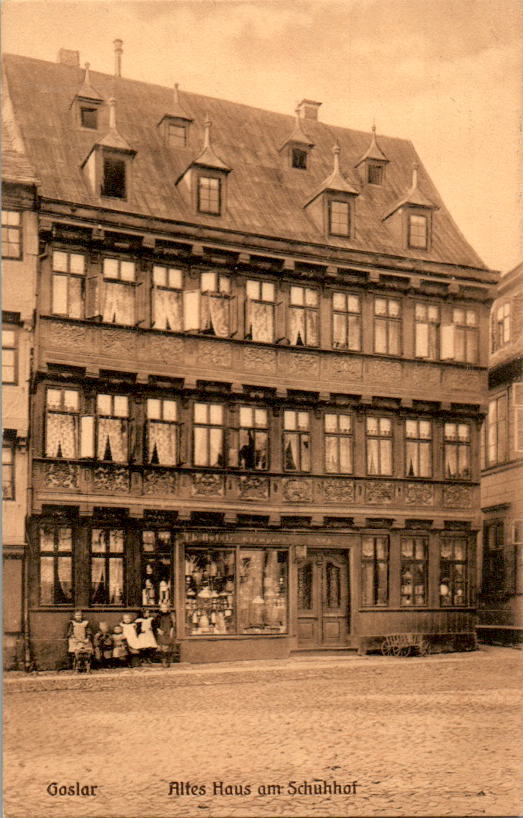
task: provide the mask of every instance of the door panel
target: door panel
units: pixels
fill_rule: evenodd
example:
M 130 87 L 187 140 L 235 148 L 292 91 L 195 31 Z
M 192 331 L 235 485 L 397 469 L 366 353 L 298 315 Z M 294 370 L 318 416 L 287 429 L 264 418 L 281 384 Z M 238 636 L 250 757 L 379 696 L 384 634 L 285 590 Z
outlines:
M 304 648 L 318 648 L 341 647 L 347 644 L 349 627 L 348 551 L 321 551 L 309 551 L 306 558 L 298 563 L 298 646 Z

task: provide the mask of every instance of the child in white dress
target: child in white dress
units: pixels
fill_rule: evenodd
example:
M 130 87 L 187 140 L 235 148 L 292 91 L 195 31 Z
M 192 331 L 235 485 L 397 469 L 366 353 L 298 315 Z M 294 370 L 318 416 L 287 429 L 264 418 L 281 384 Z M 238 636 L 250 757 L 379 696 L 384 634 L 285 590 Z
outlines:
M 141 659 L 150 664 L 157 649 L 157 644 L 153 630 L 153 615 L 149 610 L 143 609 L 139 617 L 135 621 L 137 632 L 137 637 Z

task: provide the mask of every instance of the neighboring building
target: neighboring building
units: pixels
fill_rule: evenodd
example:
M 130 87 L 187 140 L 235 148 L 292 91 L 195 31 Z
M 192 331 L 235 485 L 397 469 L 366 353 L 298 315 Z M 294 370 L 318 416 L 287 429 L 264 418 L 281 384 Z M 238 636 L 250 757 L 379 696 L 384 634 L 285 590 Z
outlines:
M 4 94 L 2 185 L 2 403 L 3 429 L 2 470 L 3 501 L 2 505 L 3 539 L 3 588 L 4 666 L 8 669 L 24 666 L 23 623 L 24 616 L 23 605 L 24 566 L 29 488 L 28 451 L 30 371 L 33 346 L 34 314 L 36 299 L 36 274 L 38 263 L 38 232 L 35 208 L 37 183 L 9 109 L 9 98 Z
M 486 268 L 457 229 L 409 141 L 328 126 L 318 120 L 319 103 L 304 99 L 294 117 L 121 78 L 118 68 L 122 49 L 117 41 L 117 77 L 80 69 L 76 52 L 62 52 L 59 65 L 10 55 L 4 61 L 16 119 L 41 182 L 39 205 L 40 269 L 34 373 L 28 612 L 33 659 L 42 668 L 65 661 L 64 628 L 74 606 L 84 608 L 91 619 L 117 623 L 123 612 L 169 599 L 175 607 L 182 660 L 197 661 L 286 656 L 292 649 L 377 649 L 386 635 L 399 632 L 424 634 L 436 649 L 475 645 L 476 537 L 479 526 L 479 439 L 487 369 L 489 303 L 497 275 Z
M 523 263 L 500 279 L 491 313 L 491 329 L 488 414 L 484 424 L 482 454 L 481 502 L 483 516 L 483 564 L 479 614 L 479 631 L 482 637 L 511 640 L 521 637 L 523 626 L 523 347 Z

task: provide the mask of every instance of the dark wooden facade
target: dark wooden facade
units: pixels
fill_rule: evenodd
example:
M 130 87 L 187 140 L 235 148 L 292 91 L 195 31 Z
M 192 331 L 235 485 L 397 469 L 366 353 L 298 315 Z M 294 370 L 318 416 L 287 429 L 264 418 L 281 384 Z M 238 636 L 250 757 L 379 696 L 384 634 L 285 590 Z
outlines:
M 45 119 L 44 136 L 56 147 L 56 157 L 44 158 L 33 112 L 21 91 L 35 61 L 8 57 L 7 74 L 14 107 L 43 180 L 39 203 L 40 277 L 32 395 L 32 471 L 28 603 L 32 652 L 37 666 L 51 667 L 65 660 L 64 627 L 74 608 L 81 607 L 92 621 L 118 622 L 122 614 L 169 598 L 175 607 L 182 660 L 199 661 L 285 656 L 295 649 L 375 649 L 389 633 L 422 633 L 436 648 L 473 646 L 476 587 L 476 538 L 479 525 L 479 445 L 487 362 L 488 311 L 495 274 L 487 271 L 456 229 L 408 142 L 384 138 L 378 157 L 376 136 L 329 128 L 315 120 L 290 118 L 188 94 L 170 104 L 168 90 L 116 79 L 118 121 L 107 98 L 114 79 L 98 74 L 86 78 L 76 67 L 40 63 L 32 104 L 41 104 L 44 82 L 58 90 Z M 66 105 L 96 92 L 102 100 L 98 135 L 79 127 Z M 96 186 L 107 155 L 119 156 L 126 185 L 102 196 Z M 187 144 L 166 147 L 163 114 L 187 125 Z M 310 166 L 293 166 L 292 145 L 300 146 Z M 366 174 L 368 163 L 382 168 L 371 185 Z M 339 138 L 332 174 L 332 130 Z

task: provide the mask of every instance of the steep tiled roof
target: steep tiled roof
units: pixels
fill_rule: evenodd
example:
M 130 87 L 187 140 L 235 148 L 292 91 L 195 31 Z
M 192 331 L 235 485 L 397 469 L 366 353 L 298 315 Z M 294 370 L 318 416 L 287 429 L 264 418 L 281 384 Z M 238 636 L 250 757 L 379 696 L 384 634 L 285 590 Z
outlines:
M 363 186 L 355 166 L 368 148 L 370 134 L 306 120 L 307 137 L 313 145 L 307 171 L 289 168 L 288 159 L 278 151 L 293 131 L 294 117 L 191 93 L 180 93 L 180 104 L 193 120 L 189 145 L 185 148 L 166 147 L 157 124 L 172 108 L 172 89 L 90 71 L 92 84 L 104 98 L 117 97 L 119 134 L 138 152 L 133 162 L 133 193 L 131 201 L 103 200 L 91 193 L 80 166 L 95 141 L 94 135 L 75 126 L 70 107 L 83 81 L 84 69 L 12 55 L 4 57 L 6 76 L 15 113 L 31 161 L 41 180 L 41 196 L 94 206 L 109 206 L 114 210 L 267 236 L 323 245 L 327 242 L 303 207 L 332 170 L 332 145 L 338 142 L 342 150 L 343 172 L 348 184 L 362 190 L 358 197 L 355 236 L 349 239 L 329 237 L 330 246 L 402 256 L 405 252 L 382 217 L 410 188 L 412 163 L 419 161 L 411 141 L 380 136 L 381 149 L 388 160 L 384 186 Z M 189 196 L 174 184 L 200 152 L 203 141 L 203 124 L 207 113 L 213 124 L 213 145 L 217 154 L 232 170 L 228 178 L 227 210 L 221 218 L 194 213 Z M 419 189 L 436 207 L 430 253 L 419 251 L 419 258 L 481 268 L 485 267 L 457 228 L 422 165 L 419 172 Z M 97 138 L 108 128 L 102 126 Z
M 9 182 L 33 185 L 37 183 L 32 167 L 25 154 L 17 143 L 13 130 L 13 124 L 4 116 L 2 123 L 2 181 Z

